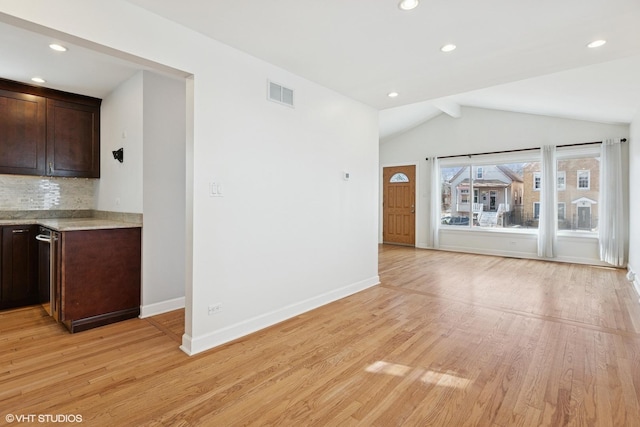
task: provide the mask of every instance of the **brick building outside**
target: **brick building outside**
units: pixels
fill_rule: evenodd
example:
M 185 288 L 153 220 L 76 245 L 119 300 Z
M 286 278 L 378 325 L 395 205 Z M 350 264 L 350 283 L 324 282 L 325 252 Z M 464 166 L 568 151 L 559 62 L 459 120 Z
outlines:
M 596 231 L 598 226 L 599 179 L 600 167 L 599 158 L 588 157 L 584 158 L 566 159 L 557 160 L 558 230 L 575 230 Z M 540 213 L 540 179 L 541 163 L 537 162 L 527 163 L 524 169 L 523 224 L 529 227 L 537 227 Z

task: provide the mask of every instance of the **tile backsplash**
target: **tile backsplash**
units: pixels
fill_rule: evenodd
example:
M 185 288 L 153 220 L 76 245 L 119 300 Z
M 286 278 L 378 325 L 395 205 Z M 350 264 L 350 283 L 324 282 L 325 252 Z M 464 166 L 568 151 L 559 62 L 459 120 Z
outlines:
M 17 175 L 0 175 L 0 211 L 54 210 L 90 210 L 94 208 L 95 179 L 81 178 L 67 178 L 37 177 Z

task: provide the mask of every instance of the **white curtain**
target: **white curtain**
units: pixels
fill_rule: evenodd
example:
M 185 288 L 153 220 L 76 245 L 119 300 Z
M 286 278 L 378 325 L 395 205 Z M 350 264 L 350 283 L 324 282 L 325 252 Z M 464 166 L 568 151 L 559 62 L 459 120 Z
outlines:
M 599 238 L 600 260 L 620 268 L 625 265 L 625 253 L 624 249 L 626 228 L 624 218 L 622 163 L 622 144 L 620 139 L 611 139 L 603 141 L 601 148 L 599 222 Z
M 555 146 L 542 146 L 540 202 L 538 238 L 538 257 L 554 258 L 556 254 L 557 236 L 557 193 L 556 188 L 557 184 L 556 171 L 556 153 Z
M 430 226 L 429 243 L 430 247 L 435 248 L 439 248 L 439 231 L 441 219 L 440 211 L 441 213 L 441 189 L 439 163 L 437 157 L 429 157 L 431 192 Z

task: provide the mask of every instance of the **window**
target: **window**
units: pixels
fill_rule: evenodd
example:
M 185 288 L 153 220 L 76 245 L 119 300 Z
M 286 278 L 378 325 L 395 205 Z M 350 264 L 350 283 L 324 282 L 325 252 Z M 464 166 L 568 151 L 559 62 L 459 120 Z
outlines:
M 529 188 L 530 184 L 525 184 L 525 175 L 532 177 L 534 171 L 540 171 L 539 162 L 522 162 L 487 164 L 480 166 L 468 164 L 454 165 L 447 162 L 441 164 L 440 172 L 441 186 L 441 224 L 456 227 L 496 229 L 502 228 L 534 227 L 538 225 L 532 221 L 532 208 L 525 209 L 524 202 L 532 206 L 534 196 Z
M 564 191 L 566 187 L 566 172 L 564 171 L 558 171 L 557 174 L 557 190 L 560 191 Z
M 557 171 L 557 190 L 561 191 L 565 190 L 566 184 L 566 171 Z M 534 190 L 539 191 L 541 188 L 541 173 L 537 171 L 534 175 Z
M 558 210 L 557 212 L 558 220 L 561 221 L 565 220 L 566 204 L 564 203 L 558 203 Z
M 468 226 L 470 206 L 469 201 L 469 168 L 464 166 L 440 167 L 441 201 L 440 200 L 441 217 L 441 224 L 445 225 Z
M 583 190 L 589 190 L 590 188 L 590 171 L 588 170 L 581 170 L 577 171 L 577 188 Z
M 564 220 L 565 218 L 565 210 L 566 206 L 565 203 L 558 203 L 558 211 L 557 209 L 558 220 Z M 540 213 L 540 202 L 534 202 L 534 219 L 539 219 Z
M 541 188 L 541 172 L 535 172 L 533 178 L 533 188 L 535 191 L 539 191 Z
M 407 175 L 403 173 L 396 173 L 391 177 L 389 182 L 392 183 L 409 182 L 409 179 Z
M 469 203 L 469 189 L 460 189 L 460 203 L 467 204 Z
M 474 159 L 458 158 L 442 159 L 440 163 L 441 207 L 441 223 L 443 228 L 495 230 L 510 228 L 524 230 L 538 228 L 541 209 L 544 209 L 545 200 L 541 200 L 541 165 L 539 153 L 512 155 L 485 155 L 477 157 L 483 162 L 479 165 L 473 164 Z M 598 231 L 599 178 L 600 169 L 599 146 L 559 147 L 556 152 L 556 194 L 547 196 L 557 198 L 556 212 L 559 232 L 593 233 Z M 491 159 L 500 159 L 500 162 L 491 163 Z
M 565 175 L 565 185 L 563 189 L 558 188 L 557 194 L 558 206 L 558 230 L 565 232 L 573 232 L 577 233 L 594 232 L 598 231 L 599 175 L 600 168 L 599 153 L 599 148 L 587 148 L 583 148 L 564 151 L 559 149 L 557 153 L 557 169 Z

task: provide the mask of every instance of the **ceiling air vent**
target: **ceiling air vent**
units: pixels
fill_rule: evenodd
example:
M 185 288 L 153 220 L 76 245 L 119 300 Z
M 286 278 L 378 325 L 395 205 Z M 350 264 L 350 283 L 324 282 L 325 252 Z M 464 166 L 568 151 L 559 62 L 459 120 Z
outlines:
M 294 106 L 294 91 L 291 89 L 285 87 L 273 82 L 268 81 L 268 99 L 275 102 L 292 107 Z

